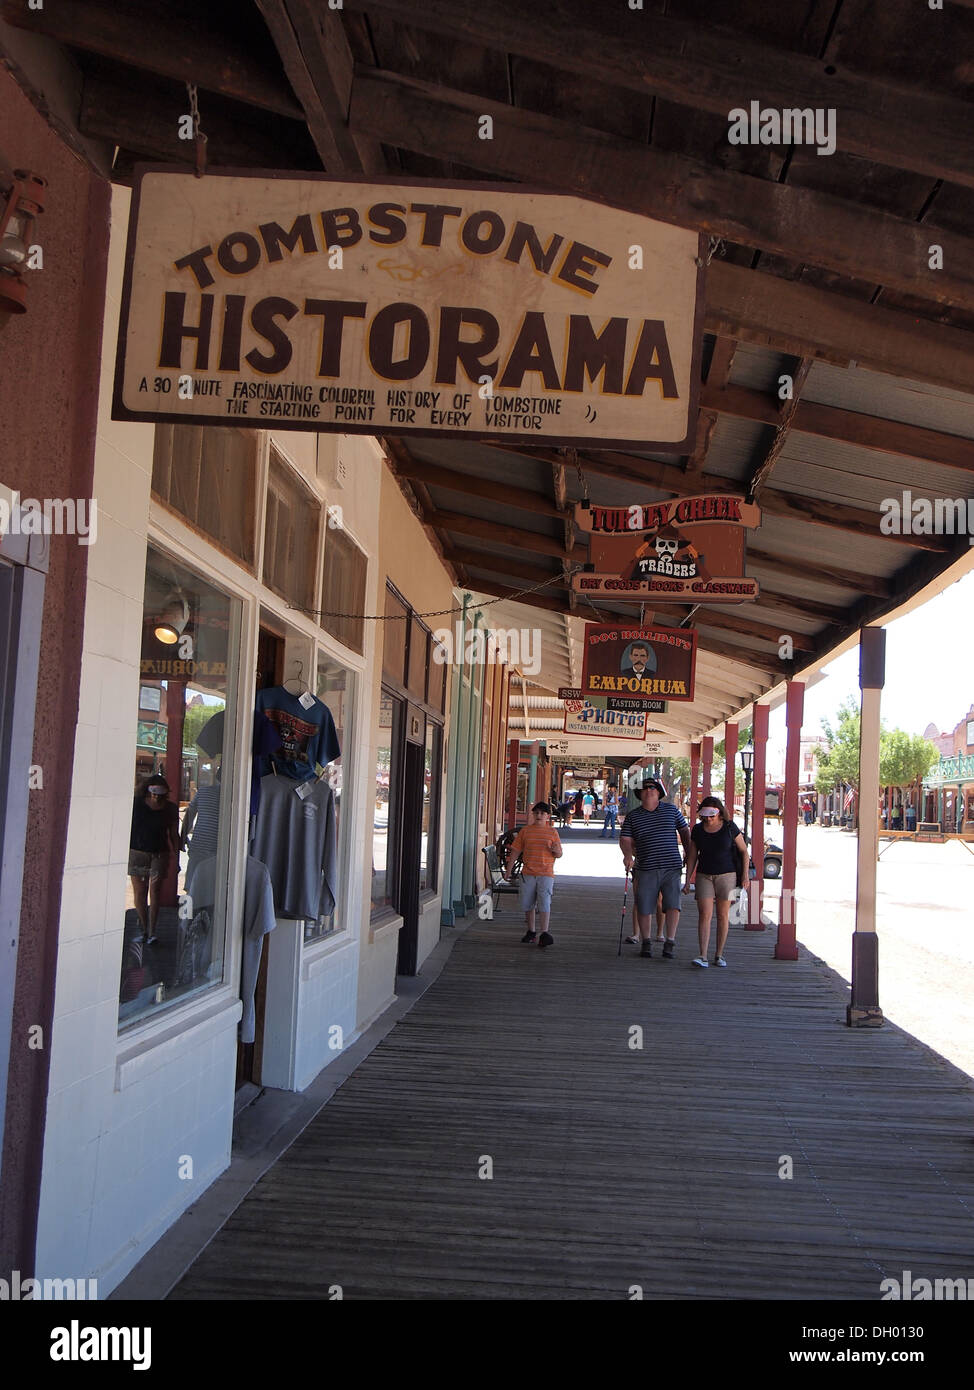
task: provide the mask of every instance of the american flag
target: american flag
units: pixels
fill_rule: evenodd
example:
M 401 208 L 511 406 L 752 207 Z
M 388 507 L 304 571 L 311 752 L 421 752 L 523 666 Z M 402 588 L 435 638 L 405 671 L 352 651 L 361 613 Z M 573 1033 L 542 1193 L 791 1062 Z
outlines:
M 854 789 L 850 788 L 846 794 L 843 805 L 843 810 L 848 812 L 853 802 L 855 794 Z

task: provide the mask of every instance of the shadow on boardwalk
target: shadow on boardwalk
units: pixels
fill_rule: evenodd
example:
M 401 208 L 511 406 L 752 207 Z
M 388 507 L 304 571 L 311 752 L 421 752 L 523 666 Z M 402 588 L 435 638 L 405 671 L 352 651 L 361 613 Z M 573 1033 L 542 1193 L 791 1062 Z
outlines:
M 618 880 L 559 879 L 555 903 L 556 948 L 546 951 L 520 944 L 521 919 L 506 899 L 497 918 L 462 930 L 440 978 L 360 1066 L 246 1198 L 174 1290 L 172 1298 L 326 1298 L 337 1283 L 346 1298 L 628 1298 L 638 1284 L 645 1298 L 878 1299 L 883 1277 L 967 1277 L 974 1260 L 974 1087 L 965 1075 L 891 1024 L 878 1031 L 845 1028 L 846 984 L 804 951 L 798 964 L 773 961 L 773 934 L 731 929 L 727 969 L 696 970 L 696 908 L 684 912 L 675 960 L 641 960 L 630 946 L 616 959 L 621 901 Z M 794 1165 L 791 1179 L 778 1177 L 786 1154 Z M 634 1025 L 643 1029 L 641 1049 L 629 1046 Z

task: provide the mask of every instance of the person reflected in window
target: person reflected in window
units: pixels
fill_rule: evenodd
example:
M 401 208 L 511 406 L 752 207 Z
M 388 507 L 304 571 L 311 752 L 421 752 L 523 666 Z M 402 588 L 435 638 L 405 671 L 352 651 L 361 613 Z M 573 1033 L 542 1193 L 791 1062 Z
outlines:
M 146 780 L 135 796 L 132 816 L 128 870 L 134 894 L 135 904 L 145 943 L 149 946 L 155 942 L 162 886 L 169 872 L 170 856 L 179 852 L 178 833 L 178 806 L 169 800 L 170 788 L 165 778 L 153 773 Z

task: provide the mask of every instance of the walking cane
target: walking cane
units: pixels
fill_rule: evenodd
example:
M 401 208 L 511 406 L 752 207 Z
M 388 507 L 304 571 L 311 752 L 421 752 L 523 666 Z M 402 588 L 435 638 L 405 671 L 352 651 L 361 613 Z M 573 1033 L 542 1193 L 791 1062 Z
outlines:
M 630 872 L 627 867 L 626 875 L 620 932 L 617 956 L 621 956 L 621 948 L 623 941 L 623 936 L 626 912 L 629 878 Z

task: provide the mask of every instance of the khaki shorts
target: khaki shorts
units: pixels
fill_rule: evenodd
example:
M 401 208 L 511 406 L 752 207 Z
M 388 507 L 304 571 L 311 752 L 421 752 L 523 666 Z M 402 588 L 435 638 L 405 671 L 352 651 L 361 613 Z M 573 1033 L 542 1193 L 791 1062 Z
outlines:
M 698 869 L 695 881 L 696 885 L 695 894 L 697 900 L 715 898 L 719 901 L 730 901 L 732 890 L 737 887 L 737 874 L 733 872 L 714 874 L 701 873 Z
M 128 863 L 128 872 L 129 876 L 152 881 L 164 877 L 168 869 L 169 854 L 165 853 L 155 853 L 130 849 Z

